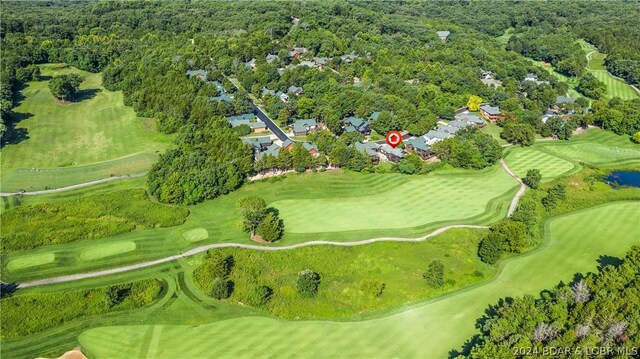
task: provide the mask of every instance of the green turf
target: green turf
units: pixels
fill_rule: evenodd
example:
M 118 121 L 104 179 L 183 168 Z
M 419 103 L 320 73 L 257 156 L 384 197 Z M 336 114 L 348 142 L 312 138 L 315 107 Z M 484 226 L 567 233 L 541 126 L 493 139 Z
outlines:
M 621 79 L 615 78 L 607 71 L 594 71 L 590 71 L 597 79 L 605 83 L 607 87 L 607 98 L 619 97 L 620 98 L 626 100 L 634 99 L 640 97 L 638 93 L 625 82 Z
M 121 242 L 110 243 L 106 243 L 88 248 L 84 250 L 80 253 L 80 259 L 88 261 L 108 257 L 128 252 L 135 250 L 136 246 L 135 242 L 129 241 L 119 241 Z
M 184 239 L 190 242 L 196 242 L 204 240 L 208 238 L 208 233 L 206 229 L 202 228 L 194 228 L 183 233 L 183 235 Z
M 466 338 L 471 337 L 476 331 L 474 324 L 489 304 L 494 304 L 501 297 L 535 293 L 563 281 L 571 281 L 575 272 L 584 273 L 595 270 L 599 255 L 621 256 L 640 238 L 640 229 L 637 225 L 640 202 L 619 202 L 584 210 L 553 219 L 546 223 L 545 245 L 535 252 L 506 261 L 501 267 L 501 272 L 495 280 L 388 316 L 370 320 L 345 322 L 309 321 L 285 321 L 262 317 L 245 317 L 220 321 L 203 325 L 145 325 L 109 326 L 90 329 L 80 335 L 79 342 L 87 353 L 96 358 L 121 357 L 147 357 L 162 358 L 185 357 L 268 357 L 299 356 L 323 358 L 344 357 L 406 357 L 439 358 L 447 357 L 449 350 L 460 348 Z M 615 237 L 611 237 L 611 228 L 617 228 Z
M 28 269 L 33 267 L 51 263 L 55 260 L 55 255 L 52 253 L 39 253 L 41 254 L 23 255 L 11 260 L 8 262 L 7 267 L 8 270 L 19 270 Z
M 48 80 L 28 83 L 21 93 L 24 98 L 14 110 L 14 119 L 21 119 L 16 125 L 17 130 L 26 131 L 26 139 L 14 144 L 8 143 L 2 149 L 0 185 L 5 192 L 21 189 L 32 190 L 64 186 L 108 177 L 112 174 L 127 174 L 145 172 L 157 158 L 157 152 L 165 149 L 170 141 L 170 137 L 156 133 L 152 119 L 142 119 L 137 117 L 133 109 L 124 105 L 121 92 L 110 92 L 101 86 L 101 74 L 94 74 L 58 64 L 41 65 L 43 76 L 53 76 L 66 73 L 78 73 L 86 78 L 81 87 L 86 98 L 70 103 L 61 103 L 54 99 L 48 88 Z
M 501 127 L 494 123 L 487 123 L 486 125 L 481 128 L 481 132 L 491 135 L 493 138 L 497 140 L 500 145 L 508 144 L 507 143 L 507 141 L 501 138 L 500 135 L 502 131 Z
M 620 136 L 607 131 L 596 129 L 591 129 L 585 133 L 574 137 L 569 141 L 560 141 L 538 142 L 534 147 L 562 157 L 595 165 L 609 165 L 624 164 L 635 165 L 640 164 L 640 145 L 632 143 L 627 136 Z
M 511 147 L 505 159 L 506 162 L 513 171 L 521 178 L 526 176 L 526 172 L 530 169 L 539 169 L 542 175 L 543 180 L 549 180 L 559 176 L 571 173 L 578 168 L 574 163 L 538 150 L 533 147 Z

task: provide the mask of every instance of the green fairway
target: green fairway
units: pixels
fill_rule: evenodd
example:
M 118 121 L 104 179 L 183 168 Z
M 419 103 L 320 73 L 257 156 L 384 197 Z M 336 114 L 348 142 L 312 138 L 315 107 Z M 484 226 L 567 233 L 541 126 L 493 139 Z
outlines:
M 488 123 L 479 130 L 482 132 L 491 135 L 493 138 L 497 140 L 500 145 L 508 144 L 507 143 L 507 141 L 501 138 L 500 135 L 502 131 L 501 127 L 494 123 Z
M 494 170 L 485 176 L 432 176 L 403 183 L 390 183 L 387 188 L 370 195 L 353 198 L 332 197 L 313 199 L 294 199 L 277 201 L 270 204 L 279 210 L 288 232 L 296 233 L 336 232 L 371 229 L 409 228 L 424 225 L 430 222 L 450 221 L 456 218 L 460 219 L 471 218 L 483 213 L 489 201 L 506 193 L 514 186 L 514 181 L 499 170 Z
M 619 97 L 620 98 L 626 100 L 634 99 L 639 97 L 638 93 L 629 85 L 622 80 L 614 77 L 608 72 L 603 70 L 598 71 L 594 70 L 589 71 L 599 80 L 605 83 L 607 87 L 607 98 Z
M 142 325 L 101 327 L 85 331 L 78 339 L 86 352 L 95 358 L 132 357 L 174 358 L 179 357 L 280 357 L 284 356 L 339 357 L 405 357 L 444 358 L 451 349 L 459 349 L 465 339 L 475 334 L 474 324 L 489 304 L 495 303 L 501 297 L 535 293 L 563 281 L 570 281 L 577 272 L 585 273 L 595 269 L 599 255 L 622 256 L 640 237 L 640 229 L 637 225 L 640 202 L 618 202 L 576 212 L 546 222 L 545 245 L 535 252 L 506 261 L 502 266 L 502 271 L 495 280 L 443 298 L 434 300 L 389 316 L 371 320 L 351 322 L 303 321 L 285 321 L 262 317 L 245 317 L 194 326 L 172 325 Z M 616 235 L 612 238 L 610 228 L 616 228 Z
M 107 243 L 96 246 L 83 250 L 80 254 L 81 259 L 86 260 L 91 260 L 98 259 L 128 252 L 135 250 L 136 246 L 135 242 L 129 241 L 120 241 L 122 242 Z
M 640 145 L 632 143 L 627 136 L 621 136 L 610 132 L 597 129 L 592 129 L 581 135 L 575 136 L 569 141 L 557 141 L 539 142 L 534 147 L 562 157 L 595 165 L 612 165 L 621 164 L 636 165 L 640 164 Z
M 12 270 L 20 270 L 51 263 L 55 260 L 55 255 L 52 253 L 40 253 L 42 254 L 24 255 L 16 258 L 9 261 L 7 265 L 7 269 Z
M 538 150 L 533 147 L 514 147 L 510 148 L 505 160 L 511 169 L 521 178 L 526 176 L 527 169 L 539 169 L 544 180 L 549 180 L 562 175 L 568 174 L 579 168 L 576 165 L 569 161 Z
M 194 228 L 196 229 L 189 230 L 183 233 L 183 235 L 184 239 L 190 242 L 196 242 L 204 240 L 208 238 L 208 233 L 206 229 L 202 228 Z
M 0 178 L 3 191 L 32 190 L 55 188 L 108 177 L 114 175 L 138 173 L 146 171 L 157 158 L 157 152 L 167 148 L 170 137 L 157 133 L 152 119 L 142 119 L 137 117 L 133 109 L 124 105 L 121 92 L 110 92 L 101 86 L 101 75 L 82 71 L 59 64 L 41 65 L 43 77 L 72 73 L 78 73 L 85 77 L 80 94 L 81 99 L 70 103 L 61 103 L 54 99 L 48 87 L 48 80 L 29 83 L 22 92 L 24 98 L 14 110 L 17 130 L 26 132 L 26 138 L 16 143 L 8 143 L 2 149 L 1 164 L 2 174 Z

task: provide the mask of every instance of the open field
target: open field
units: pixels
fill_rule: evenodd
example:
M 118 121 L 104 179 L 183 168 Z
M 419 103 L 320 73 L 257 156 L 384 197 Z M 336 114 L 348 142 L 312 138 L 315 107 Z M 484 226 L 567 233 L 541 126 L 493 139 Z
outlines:
M 124 105 L 121 92 L 110 92 L 101 86 L 101 75 L 82 71 L 62 64 L 41 65 L 42 75 L 49 77 L 62 74 L 78 73 L 85 77 L 78 100 L 70 103 L 61 103 L 54 99 L 48 87 L 48 80 L 29 83 L 21 92 L 23 99 L 14 110 L 17 130 L 25 132 L 25 139 L 11 139 L 2 149 L 1 170 L 1 185 L 4 192 L 16 191 L 20 189 L 34 190 L 59 187 L 108 177 L 112 175 L 140 173 L 146 171 L 157 158 L 157 152 L 166 149 L 171 137 L 157 133 L 152 119 L 142 119 L 137 117 L 133 109 Z
M 423 176 L 407 176 L 396 174 L 359 174 L 333 171 L 314 174 L 291 175 L 287 177 L 249 183 L 236 192 L 189 208 L 190 214 L 185 223 L 179 226 L 138 230 L 105 238 L 76 241 L 72 243 L 52 245 L 28 251 L 19 251 L 7 254 L 7 260 L 29 253 L 56 253 L 56 260 L 52 263 L 28 270 L 3 271 L 3 280 L 21 281 L 134 263 L 178 253 L 203 244 L 223 242 L 251 243 L 247 234 L 241 231 L 237 223 L 235 201 L 247 195 L 261 195 L 268 204 L 279 209 L 286 228 L 283 239 L 271 245 L 286 245 L 313 240 L 352 241 L 384 236 L 409 237 L 421 236 L 436 228 L 451 224 L 490 224 L 505 216 L 509 202 L 517 189 L 517 182 L 497 166 L 483 171 L 441 171 Z M 136 243 L 136 250 L 101 259 L 83 260 L 80 254 L 87 249 L 104 243 L 131 242 Z M 315 222 L 312 233 L 304 232 L 304 219 L 297 215 L 308 210 L 309 222 Z M 365 227 L 362 219 L 355 220 L 360 215 L 372 223 L 382 222 L 385 226 Z M 389 217 L 382 221 L 373 217 L 375 213 Z M 319 203 L 327 206 L 323 212 L 313 206 Z M 396 207 L 388 208 L 388 200 L 395 201 Z M 200 239 L 205 230 L 208 236 L 206 240 Z M 433 205 L 426 207 L 422 202 Z M 420 210 L 411 210 L 412 206 Z
M 501 272 L 494 280 L 382 318 L 351 322 L 303 321 L 284 321 L 262 317 L 245 317 L 192 326 L 159 324 L 155 325 L 109 326 L 86 330 L 79 338 L 84 350 L 96 358 L 121 356 L 134 357 L 175 357 L 179 356 L 200 357 L 204 356 L 229 357 L 301 355 L 319 357 L 412 357 L 445 358 L 450 350 L 459 348 L 465 339 L 475 334 L 474 323 L 490 303 L 495 303 L 500 297 L 533 293 L 556 284 L 560 281 L 570 281 L 577 272 L 584 273 L 595 269 L 599 255 L 621 256 L 637 241 L 640 231 L 637 225 L 637 214 L 640 209 L 640 202 L 618 202 L 580 211 L 550 220 L 545 227 L 545 245 L 535 252 L 508 260 L 502 265 Z M 618 228 L 615 240 L 606 240 L 612 227 Z M 549 263 L 553 263 L 553 271 L 549 270 Z

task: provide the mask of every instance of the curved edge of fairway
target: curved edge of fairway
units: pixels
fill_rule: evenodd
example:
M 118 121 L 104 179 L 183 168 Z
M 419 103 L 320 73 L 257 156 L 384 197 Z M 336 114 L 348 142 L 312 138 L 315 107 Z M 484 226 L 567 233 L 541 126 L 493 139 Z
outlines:
M 541 141 L 542 145 L 538 144 L 528 147 L 511 146 L 506 149 L 503 159 L 516 175 L 522 178 L 526 176 L 526 170 L 536 168 L 540 170 L 542 174 L 542 181 L 544 182 L 573 174 L 579 171 L 582 167 L 579 162 L 571 158 L 563 156 L 544 150 L 544 142 Z M 513 163 L 515 154 L 516 152 L 530 151 L 539 153 L 539 157 L 543 156 L 549 158 L 554 157 L 558 162 L 558 166 L 560 166 L 562 162 L 572 165 L 570 169 L 563 164 L 561 165 L 568 168 L 568 169 L 561 168 L 562 172 L 554 173 L 545 175 L 545 172 L 551 172 L 553 165 L 549 168 L 540 166 L 540 163 L 530 165 L 525 169 L 520 163 L 523 159 L 516 160 L 517 165 Z M 525 162 L 528 159 L 524 159 Z
M 131 358 L 141 353 L 129 346 L 141 340 L 145 332 L 152 331 L 160 345 L 143 349 L 151 357 L 171 357 L 178 353 L 195 358 L 204 354 L 219 357 L 251 356 L 256 357 L 306 356 L 325 357 L 408 357 L 441 358 L 456 350 L 476 332 L 475 321 L 488 306 L 503 297 L 533 293 L 564 280 L 569 280 L 577 272 L 585 273 L 595 268 L 598 254 L 620 255 L 637 240 L 632 231 L 627 233 L 622 242 L 600 241 L 601 235 L 610 226 L 602 226 L 591 218 L 606 215 L 616 219 L 617 223 L 636 223 L 635 214 L 640 207 L 640 201 L 617 201 L 579 210 L 548 219 L 545 223 L 544 241 L 536 250 L 502 261 L 499 271 L 492 280 L 440 297 L 385 313 L 382 317 L 358 321 L 279 320 L 267 317 L 249 316 L 193 326 L 181 325 L 103 326 L 84 331 L 77 339 L 94 357 L 109 357 L 127 352 Z M 570 234 L 577 229 L 590 233 L 586 239 Z M 549 261 L 557 261 L 559 268 L 555 267 L 553 273 L 541 269 L 548 268 Z M 587 226 L 575 226 L 565 220 L 575 216 L 577 222 Z M 619 211 L 632 211 L 628 217 Z M 548 252 L 549 256 L 540 256 L 541 252 Z M 581 256 L 583 247 L 587 254 Z

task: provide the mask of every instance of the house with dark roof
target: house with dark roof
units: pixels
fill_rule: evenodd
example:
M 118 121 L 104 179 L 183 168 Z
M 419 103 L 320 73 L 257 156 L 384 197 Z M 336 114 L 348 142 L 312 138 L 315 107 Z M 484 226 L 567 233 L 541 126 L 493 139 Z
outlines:
M 370 134 L 370 126 L 369 122 L 361 118 L 352 116 L 343 120 L 345 132 L 354 132 L 356 131 L 366 135 Z
M 447 40 L 449 35 L 450 35 L 450 31 L 438 31 L 436 32 L 438 36 L 442 41 L 446 41 Z
M 380 147 L 380 145 L 374 142 L 369 142 L 365 143 L 359 142 L 355 142 L 353 145 L 358 151 L 363 153 L 369 156 L 370 157 L 373 164 L 377 164 L 379 161 L 378 150 Z
M 398 162 L 405 157 L 406 157 L 407 153 L 403 150 L 400 148 L 394 148 L 387 144 L 383 144 L 380 148 L 379 151 L 386 156 L 388 160 L 396 163 Z
M 488 104 L 485 104 L 480 106 L 480 111 L 481 115 L 492 122 L 494 122 L 499 119 L 499 118 L 501 114 L 499 107 L 495 107 Z
M 257 137 L 243 138 L 242 141 L 250 145 L 254 150 L 256 154 L 265 150 L 270 146 L 274 143 L 273 142 L 269 136 L 260 136 L 262 137 Z
M 294 122 L 292 126 L 293 128 L 293 132 L 295 136 L 303 136 L 307 135 L 308 132 L 314 131 L 318 128 L 316 120 L 312 119 L 301 119 L 294 121 Z
M 186 72 L 186 76 L 189 78 L 194 77 L 194 76 L 198 78 L 202 81 L 205 81 L 206 83 L 206 79 L 207 71 L 203 69 L 198 69 L 200 70 L 191 70 Z
M 431 156 L 431 146 L 426 144 L 426 140 L 422 137 L 414 137 L 404 141 L 406 150 L 413 152 L 419 155 L 422 159 L 426 159 Z
M 294 94 L 295 96 L 299 96 L 305 93 L 302 87 L 294 86 L 290 86 L 287 91 L 288 94 Z

